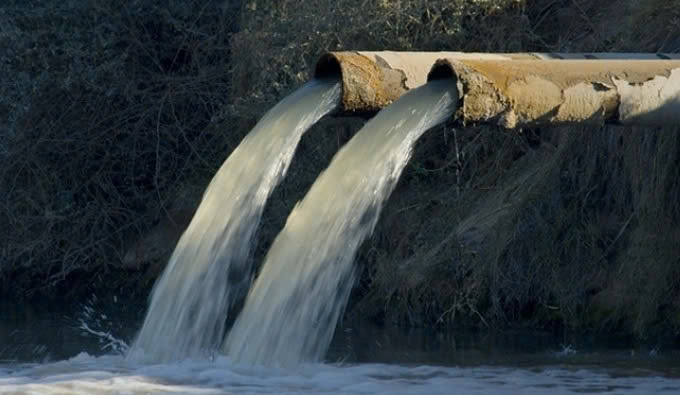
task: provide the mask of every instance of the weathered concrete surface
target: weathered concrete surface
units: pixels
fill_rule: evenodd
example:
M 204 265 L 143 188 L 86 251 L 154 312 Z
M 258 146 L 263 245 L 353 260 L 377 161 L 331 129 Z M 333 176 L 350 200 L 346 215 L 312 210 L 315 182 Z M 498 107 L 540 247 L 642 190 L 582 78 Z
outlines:
M 531 53 L 536 59 L 547 60 L 551 59 L 574 60 L 578 59 L 601 60 L 612 60 L 616 59 L 625 60 L 665 60 L 680 59 L 680 53 L 629 53 L 607 52 L 595 52 L 591 53 Z
M 493 122 L 508 128 L 546 124 L 592 124 L 601 125 L 607 122 L 646 125 L 667 125 L 680 123 L 680 61 L 662 60 L 473 60 L 448 58 L 437 61 L 428 78 L 456 78 L 462 103 L 455 117 L 464 123 Z
M 316 77 L 340 76 L 343 84 L 342 111 L 346 113 L 361 112 L 375 112 L 387 106 L 407 91 L 422 85 L 426 83 L 428 74 L 436 61 L 443 58 L 468 59 L 504 60 L 515 59 L 536 59 L 535 55 L 527 53 L 505 54 L 493 54 L 450 52 L 400 52 L 388 51 L 374 52 L 352 51 L 350 52 L 330 52 L 321 57 L 317 63 L 315 73 Z
M 647 60 L 680 59 L 680 54 L 627 53 L 483 53 L 445 52 L 345 51 L 347 52 L 330 52 L 322 56 L 316 64 L 315 77 L 341 77 L 343 85 L 342 113 L 373 113 L 390 104 L 404 93 L 425 83 L 434 64 L 441 59 L 465 61 L 481 60 L 485 61 L 522 60 L 591 60 L 595 59 L 624 60 Z M 591 89 L 586 86 L 573 87 L 567 100 L 590 101 L 590 105 L 597 105 L 597 101 L 605 100 L 610 95 L 592 95 Z M 614 82 L 605 78 L 609 87 Z M 569 106 L 575 106 L 579 103 L 569 102 Z M 568 118 L 571 112 L 566 112 L 563 116 Z M 554 96 L 545 98 L 555 100 Z M 533 81 L 540 85 L 541 81 Z

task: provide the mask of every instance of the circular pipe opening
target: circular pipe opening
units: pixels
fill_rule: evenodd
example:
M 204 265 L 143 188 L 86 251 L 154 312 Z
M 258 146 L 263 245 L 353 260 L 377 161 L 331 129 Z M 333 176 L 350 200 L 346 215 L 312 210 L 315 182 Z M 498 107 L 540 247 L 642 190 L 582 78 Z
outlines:
M 453 70 L 449 65 L 443 62 L 437 62 L 428 74 L 427 79 L 429 81 L 440 79 L 455 78 Z
M 333 54 L 325 54 L 320 58 L 316 64 L 314 75 L 315 78 L 336 78 L 341 79 L 342 75 L 342 72 L 339 61 L 337 59 Z

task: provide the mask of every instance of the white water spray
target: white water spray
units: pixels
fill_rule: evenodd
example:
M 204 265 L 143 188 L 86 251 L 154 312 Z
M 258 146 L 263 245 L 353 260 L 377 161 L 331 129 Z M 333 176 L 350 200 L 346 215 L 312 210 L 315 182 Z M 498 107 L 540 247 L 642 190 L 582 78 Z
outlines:
M 131 355 L 143 355 L 146 360 L 166 361 L 199 356 L 208 356 L 218 348 L 223 338 L 225 321 L 228 310 L 237 298 L 244 295 L 251 283 L 252 273 L 250 258 L 252 242 L 267 198 L 286 172 L 302 134 L 322 117 L 339 106 L 341 88 L 337 81 L 313 80 L 282 100 L 266 114 L 223 164 L 207 188 L 200 205 L 187 229 L 179 241 L 166 269 L 154 287 L 149 308 L 142 328 L 133 346 Z
M 452 115 L 457 106 L 457 92 L 454 80 L 439 80 L 409 92 L 369 121 L 356 136 L 339 151 L 326 171 L 318 178 L 305 198 L 300 202 L 289 216 L 285 227 L 277 237 L 268 253 L 262 270 L 248 296 L 244 307 L 225 342 L 224 349 L 237 363 L 292 366 L 304 361 L 315 361 L 324 357 L 339 317 L 343 310 L 353 282 L 352 264 L 361 242 L 373 231 L 383 203 L 392 191 L 411 153 L 414 142 L 428 129 L 443 122 Z

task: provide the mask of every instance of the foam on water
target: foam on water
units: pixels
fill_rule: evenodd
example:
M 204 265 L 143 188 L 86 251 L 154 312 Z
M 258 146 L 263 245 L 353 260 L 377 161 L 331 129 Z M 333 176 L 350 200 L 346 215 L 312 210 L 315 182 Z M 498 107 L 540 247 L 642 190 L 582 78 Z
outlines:
M 166 269 L 154 287 L 149 308 L 142 328 L 133 345 L 133 355 L 142 355 L 155 361 L 169 361 L 183 358 L 208 355 L 218 348 L 223 339 L 226 316 L 235 299 L 244 295 L 251 283 L 252 273 L 250 258 L 251 246 L 267 198 L 286 172 L 302 134 L 317 121 L 337 107 L 340 99 L 340 85 L 337 81 L 313 80 L 282 100 L 266 114 L 223 164 L 209 185 L 189 226 L 179 241 Z
M 213 362 L 193 360 L 163 364 L 145 365 L 117 356 L 94 357 L 83 353 L 68 360 L 44 364 L 30 364 L 0 367 L 0 394 L 39 394 L 43 395 L 62 394 L 137 394 L 160 393 L 183 394 L 315 394 L 322 393 L 345 394 L 539 394 L 611 393 L 629 395 L 642 394 L 680 394 L 680 380 L 656 376 L 636 377 L 614 377 L 604 371 L 598 371 L 552 367 L 525 369 L 498 367 L 480 367 L 468 368 L 372 364 L 350 365 L 304 364 L 294 371 L 271 368 L 237 366 L 225 357 L 219 357 Z
M 284 228 L 271 246 L 262 269 L 247 298 L 244 306 L 225 342 L 225 352 L 240 363 L 284 366 L 293 366 L 304 361 L 318 361 L 324 356 L 353 283 L 353 261 L 360 243 L 373 231 L 383 203 L 393 189 L 409 157 L 414 143 L 422 133 L 450 117 L 456 109 L 457 93 L 454 81 L 449 79 L 429 83 L 409 92 L 371 119 L 336 155 L 327 170 L 320 175 L 306 196 L 291 213 Z

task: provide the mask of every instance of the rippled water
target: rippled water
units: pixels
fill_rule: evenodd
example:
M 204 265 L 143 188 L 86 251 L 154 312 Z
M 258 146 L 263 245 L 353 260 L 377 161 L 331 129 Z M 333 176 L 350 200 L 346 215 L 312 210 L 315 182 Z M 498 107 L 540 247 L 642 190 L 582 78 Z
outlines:
M 119 356 L 94 357 L 83 353 L 68 360 L 41 364 L 31 364 L 0 367 L 0 393 L 73 394 L 133 394 L 156 393 L 217 394 L 277 393 L 298 394 L 326 393 L 343 394 L 467 394 L 475 393 L 492 394 L 547 394 L 602 393 L 631 394 L 680 394 L 680 382 L 676 379 L 651 375 L 620 377 L 600 370 L 556 367 L 521 368 L 489 366 L 470 367 L 408 366 L 381 364 L 305 364 L 292 371 L 268 368 L 234 366 L 227 357 L 218 357 L 214 362 L 192 361 L 149 365 L 135 364 Z
M 41 302 L 30 306 L 11 306 L 0 303 L 0 394 L 135 394 L 156 393 L 189 394 L 305 393 L 362 394 L 380 393 L 385 394 L 566 394 L 589 393 L 632 394 L 680 394 L 680 352 L 667 345 L 629 347 L 617 341 L 588 341 L 577 336 L 557 337 L 550 333 L 514 332 L 501 333 L 411 330 L 364 325 L 341 327 L 336 333 L 326 356 L 326 363 L 306 364 L 290 370 L 236 365 L 227 356 L 219 356 L 213 361 L 202 359 L 156 364 L 123 358 L 118 349 L 110 346 L 112 338 L 127 345 L 142 316 L 120 309 L 130 301 L 101 300 L 75 305 L 70 309 Z M 91 331 L 84 329 L 83 322 Z

